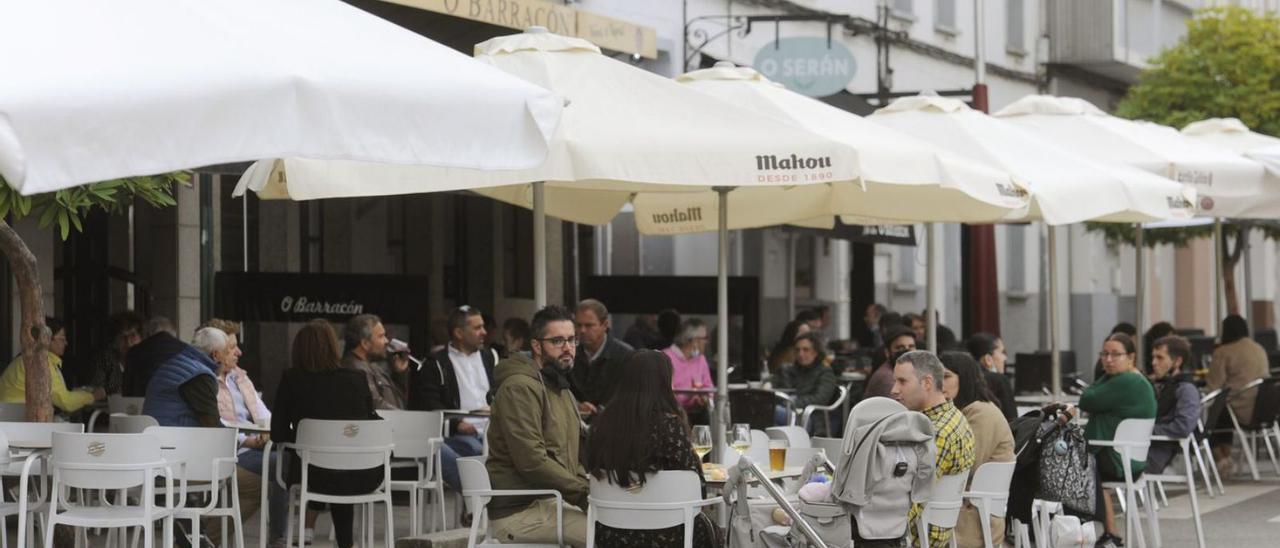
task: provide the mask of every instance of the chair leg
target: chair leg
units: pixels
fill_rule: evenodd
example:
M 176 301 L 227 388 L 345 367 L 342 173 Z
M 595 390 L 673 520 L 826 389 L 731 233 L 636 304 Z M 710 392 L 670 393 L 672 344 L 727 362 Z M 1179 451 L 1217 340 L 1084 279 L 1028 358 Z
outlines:
M 386 530 L 385 537 L 386 548 L 394 548 L 394 541 L 395 537 L 394 533 L 393 510 L 392 501 L 389 492 L 385 501 L 386 511 L 385 520 L 384 518 Z
M 1213 476 L 1218 488 L 1218 493 L 1225 495 L 1225 487 L 1216 463 L 1216 458 L 1213 453 L 1207 437 L 1201 442 L 1204 454 L 1208 462 L 1210 468 L 1210 472 Z
M 298 516 L 299 516 L 297 532 L 298 536 L 297 541 L 297 548 L 305 548 L 306 507 L 307 509 L 305 493 L 299 493 Z
M 1276 453 L 1272 443 L 1269 428 L 1265 428 L 1258 432 L 1257 436 L 1262 438 L 1274 468 L 1278 476 L 1280 476 L 1280 461 L 1277 461 Z
M 1150 481 L 1147 485 L 1148 495 L 1148 501 L 1146 505 L 1148 524 L 1151 529 L 1153 546 L 1157 548 L 1162 546 L 1157 512 L 1158 508 L 1154 491 L 1155 487 Z M 1164 504 L 1168 506 L 1167 499 Z M 1163 489 L 1161 484 L 1161 490 Z
M 1208 469 L 1198 440 L 1193 440 L 1190 447 L 1194 453 L 1195 463 L 1198 467 L 1205 484 L 1207 493 L 1211 498 L 1216 497 L 1210 473 Z M 1192 471 L 1192 476 L 1194 476 L 1194 471 Z
M 1164 484 L 1163 482 L 1154 482 L 1155 491 L 1158 492 L 1159 497 L 1161 502 L 1159 503 L 1168 508 L 1169 504 L 1168 499 Z M 1155 503 L 1155 495 L 1158 493 L 1150 493 L 1151 502 Z
M 153 548 L 154 544 L 154 538 L 153 523 L 148 523 L 143 526 L 143 548 Z

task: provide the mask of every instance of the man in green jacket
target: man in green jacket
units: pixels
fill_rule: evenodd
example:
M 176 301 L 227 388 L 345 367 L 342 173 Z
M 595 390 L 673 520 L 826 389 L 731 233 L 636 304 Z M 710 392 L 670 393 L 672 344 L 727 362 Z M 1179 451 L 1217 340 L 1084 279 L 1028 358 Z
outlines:
M 494 489 L 507 490 L 552 489 L 558 491 L 566 504 L 563 510 L 563 538 L 565 543 L 578 548 L 585 547 L 587 526 L 585 512 L 589 485 L 579 457 L 581 427 L 574 398 L 569 388 L 569 373 L 573 365 L 577 341 L 572 314 L 561 306 L 549 306 L 536 313 L 532 323 L 531 358 L 516 352 L 497 365 L 494 374 L 496 386 L 488 435 L 490 453 L 486 466 Z M 556 500 L 552 496 L 495 497 L 488 506 L 495 534 L 502 543 L 556 543 Z

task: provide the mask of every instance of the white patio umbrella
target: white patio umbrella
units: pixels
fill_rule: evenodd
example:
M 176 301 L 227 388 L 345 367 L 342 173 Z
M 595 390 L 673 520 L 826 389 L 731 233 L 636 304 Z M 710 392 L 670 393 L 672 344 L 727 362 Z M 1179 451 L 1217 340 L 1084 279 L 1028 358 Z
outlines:
M 724 423 L 727 398 L 728 314 L 726 196 L 773 186 L 798 187 L 858 179 L 855 149 L 843 144 L 734 105 L 729 105 L 657 75 L 603 55 L 597 47 L 584 40 L 550 34 L 539 28 L 523 34 L 498 38 L 476 45 L 477 59 L 561 94 L 570 102 L 551 140 L 551 151 L 545 163 L 528 170 L 492 172 L 357 162 L 296 160 L 258 165 L 257 177 L 247 173 L 241 183 L 258 191 L 285 181 L 284 187 L 292 198 L 386 195 L 469 189 L 523 206 L 533 205 L 537 305 L 545 304 L 544 214 L 576 222 L 606 223 L 634 195 L 655 192 L 689 194 L 715 187 L 721 197 L 714 212 L 675 211 L 670 220 L 697 213 L 718 219 L 720 236 L 718 301 L 719 331 L 717 422 Z M 795 212 L 797 220 L 830 211 L 826 201 L 810 201 L 815 210 Z M 720 429 L 715 429 L 718 445 L 723 443 Z
M 21 193 L 32 194 L 120 177 L 159 173 L 211 164 L 292 156 L 443 165 L 487 169 L 525 168 L 540 163 L 548 153 L 547 140 L 557 123 L 563 100 L 535 86 L 338 0 L 143 0 L 0 1 L 0 176 Z
M 1149 122 L 1128 120 L 1109 115 L 1082 99 L 1032 95 L 1018 100 L 994 115 L 1033 131 L 1046 140 L 1102 163 L 1135 167 L 1191 185 L 1197 190 L 1198 214 L 1220 218 L 1247 214 L 1256 195 L 1264 189 L 1265 171 L 1261 165 L 1234 153 L 1211 147 L 1180 134 L 1172 128 Z M 1141 229 L 1137 231 L 1138 322 L 1145 326 L 1145 263 L 1142 252 L 1143 242 Z M 1060 389 L 1060 368 L 1056 347 L 1052 352 L 1054 393 Z M 1215 298 L 1215 309 L 1221 306 L 1221 295 Z M 1221 225 L 1215 225 L 1216 235 Z
M 1280 175 L 1280 138 L 1252 131 L 1238 118 L 1210 118 L 1189 124 L 1182 129 L 1182 133 L 1199 141 L 1206 142 L 1246 156 L 1264 165 L 1272 175 Z
M 856 147 L 862 186 L 836 182 L 829 196 L 814 194 L 817 199 L 829 199 L 831 211 L 850 223 L 915 222 L 991 222 L 1027 208 L 1026 193 L 1008 172 L 950 153 L 927 142 L 786 89 L 752 69 L 722 62 L 713 67 L 678 76 L 676 80 L 728 103 L 740 105 Z M 931 224 L 927 240 L 927 338 L 930 348 L 936 348 L 936 293 L 941 271 L 934 258 L 939 239 Z M 652 232 L 649 214 L 673 209 L 672 196 L 638 196 L 635 201 L 637 224 L 641 232 Z M 756 226 L 780 225 L 778 216 L 770 217 L 770 211 L 779 211 L 786 200 L 768 200 L 748 210 L 755 213 Z M 832 214 L 791 224 L 829 228 L 833 223 Z M 680 227 L 690 233 L 710 228 L 690 222 Z M 749 197 L 730 195 L 730 209 L 734 208 L 736 199 L 746 202 Z M 715 198 L 704 194 L 697 199 L 705 203 Z
M 1041 139 L 1034 133 L 970 108 L 961 101 L 942 97 L 918 96 L 900 99 L 874 113 L 871 119 L 910 133 L 953 151 L 1006 169 L 1026 182 L 1032 197 L 1032 207 L 1021 220 L 1039 220 L 1049 225 L 1049 285 L 1050 349 L 1056 359 L 1059 343 L 1057 326 L 1059 281 L 1056 225 L 1093 221 L 1137 223 L 1189 219 L 1194 213 L 1195 193 L 1193 188 L 1145 171 L 1123 165 L 1104 165 Z M 1061 387 L 1054 381 L 1054 393 Z

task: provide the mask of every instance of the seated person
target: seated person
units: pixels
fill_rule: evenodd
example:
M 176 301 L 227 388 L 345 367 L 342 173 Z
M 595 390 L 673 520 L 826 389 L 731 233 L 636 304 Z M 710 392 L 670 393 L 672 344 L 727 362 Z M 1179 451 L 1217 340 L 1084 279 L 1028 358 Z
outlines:
M 1011 421 L 1017 417 L 1017 411 L 1014 390 L 1009 377 L 1005 375 L 1005 369 L 1007 357 L 1005 346 L 1001 338 L 988 333 L 979 332 L 971 336 L 967 342 L 967 348 L 972 357 L 982 366 L 983 377 L 987 383 L 992 402 L 998 406 L 1006 420 Z
M 611 322 L 608 311 L 603 303 L 595 299 L 586 299 L 577 304 L 575 319 L 579 347 L 576 352 L 575 364 L 571 372 L 573 392 L 579 403 L 579 409 L 582 413 L 590 415 L 598 412 L 598 408 L 610 399 L 615 388 L 618 371 L 635 350 L 629 344 L 610 334 Z
M 1190 361 L 1191 346 L 1185 338 L 1175 335 L 1170 335 L 1156 340 L 1152 349 L 1152 360 L 1150 378 L 1155 391 L 1156 405 L 1156 421 L 1152 435 L 1166 436 L 1177 439 L 1186 437 L 1194 431 L 1201 413 L 1201 403 L 1200 394 L 1194 382 L 1194 374 L 1181 372 L 1182 365 Z M 1180 449 L 1179 443 L 1167 441 L 1154 441 L 1149 448 L 1146 471 L 1160 475 Z
M 45 359 L 49 375 L 50 400 L 53 406 L 64 413 L 73 413 L 96 401 L 102 400 L 105 396 L 105 391 L 101 387 L 90 390 L 68 390 L 62 372 L 62 357 L 65 353 L 68 343 L 67 333 L 62 321 L 46 316 L 45 323 L 51 334 L 50 344 Z M 22 354 L 18 354 L 0 376 L 0 401 L 8 403 L 26 403 L 26 373 Z
M 672 345 L 663 350 L 673 364 L 673 390 L 702 389 L 710 390 L 715 388 L 711 376 L 705 352 L 708 340 L 708 330 L 705 322 L 696 318 L 687 318 L 682 323 Z M 704 419 L 709 417 L 709 397 L 699 394 L 677 393 L 676 398 L 693 422 L 704 423 Z
M 422 367 L 412 371 L 413 387 L 410 396 L 410 408 L 416 410 L 460 409 L 470 411 L 488 409 L 493 395 L 493 372 L 497 361 L 495 352 L 484 347 L 486 333 L 482 313 L 474 307 L 462 306 L 451 312 L 448 318 L 450 341 L 445 348 L 423 363 Z M 440 449 L 443 479 L 451 487 L 458 490 L 461 486 L 456 462 L 458 458 L 481 455 L 483 448 L 482 437 L 488 421 L 482 418 L 453 419 L 449 421 L 449 433 Z
M 885 345 L 883 349 L 883 356 L 884 362 L 874 370 L 868 379 L 862 398 L 877 397 L 890 397 L 894 384 L 894 371 L 897 358 L 908 352 L 913 351 L 917 348 L 917 342 L 913 331 L 905 326 L 897 325 L 890 328 L 885 334 Z
M 939 359 L 930 351 L 910 351 L 897 358 L 894 374 L 892 397 L 910 410 L 923 413 L 933 425 L 935 430 L 936 458 L 935 475 L 939 477 L 960 474 L 968 474 L 974 465 L 976 459 L 973 433 L 966 418 L 946 396 L 944 390 L 945 369 Z M 930 526 L 929 533 L 929 547 L 934 548 L 944 548 L 949 546 L 953 530 Z M 910 524 L 908 534 L 913 546 L 921 544 L 916 539 L 917 524 L 922 508 L 920 504 L 914 504 L 910 512 Z
M 148 319 L 143 326 L 142 341 L 129 350 L 125 358 L 125 369 L 123 377 L 122 395 L 129 397 L 144 397 L 148 383 L 157 368 L 166 361 L 183 350 L 188 345 L 176 337 L 176 328 L 168 318 L 161 316 L 155 316 Z
M 195 426 L 218 427 L 222 426 L 217 403 L 217 379 L 230 340 L 223 331 L 212 327 L 205 327 L 196 331 L 191 345 L 184 347 L 182 351 L 165 361 L 155 372 L 148 384 L 142 414 L 153 416 L 161 426 Z
M 795 390 L 790 395 L 795 413 L 800 414 L 809 405 L 829 405 L 835 399 L 837 392 L 837 380 L 831 368 L 823 364 L 823 352 L 820 347 L 818 334 L 811 331 L 799 335 L 794 342 L 795 363 L 783 368 L 774 386 L 780 388 L 790 388 Z M 826 427 L 825 414 L 816 413 L 805 427 L 811 433 Z M 775 424 L 788 425 L 786 409 L 779 406 Z M 838 413 L 832 416 L 838 419 Z
M 562 530 L 564 542 L 576 548 L 586 545 L 586 514 L 588 483 L 579 459 L 581 424 L 570 388 L 569 371 L 573 365 L 576 351 L 573 317 L 567 309 L 553 305 L 538 311 L 532 321 L 531 357 L 517 352 L 501 362 L 495 370 L 496 391 L 493 403 L 488 441 L 490 453 L 486 465 L 493 488 L 501 490 L 553 489 L 561 493 L 564 502 Z M 498 539 L 507 543 L 556 543 L 556 498 L 545 496 L 496 497 L 488 505 L 492 528 Z
M 1151 386 L 1137 369 L 1136 349 L 1132 338 L 1124 333 L 1114 333 L 1105 340 L 1100 356 L 1106 374 L 1086 388 L 1081 396 L 1078 407 L 1090 415 L 1084 433 L 1086 440 L 1112 440 L 1121 421 L 1132 418 L 1147 419 L 1156 417 L 1156 402 Z M 1105 532 L 1099 540 L 1097 546 L 1122 546 L 1115 524 L 1115 515 L 1112 499 L 1100 488 L 1103 482 L 1124 481 L 1124 466 L 1128 466 L 1135 477 L 1145 469 L 1146 463 L 1135 461 L 1123 463 L 1119 453 L 1110 447 L 1089 446 L 1096 459 L 1098 496 L 1104 511 Z M 1075 412 L 1068 408 L 1070 414 Z
M 222 355 L 222 365 L 219 376 L 217 400 L 220 418 L 224 424 L 247 423 L 261 425 L 270 425 L 271 414 L 248 375 L 238 364 L 242 353 L 238 345 L 239 323 L 214 318 L 205 325 L 222 330 L 228 337 L 227 350 Z M 265 434 L 248 434 L 241 432 L 238 437 L 239 446 L 237 454 L 239 497 L 242 519 L 246 520 L 259 510 L 261 502 L 261 476 L 263 468 L 264 449 L 269 437 Z M 276 482 L 271 482 L 269 494 L 269 541 L 273 542 L 285 536 L 287 501 L 286 495 Z M 270 470 L 274 470 L 274 454 Z M 212 532 L 221 528 L 208 528 Z M 146 339 L 137 348 L 147 343 Z
M 671 389 L 672 365 L 664 353 L 649 349 L 633 353 L 619 373 L 617 389 L 601 415 L 593 422 L 587 445 L 586 470 L 596 478 L 624 488 L 642 488 L 647 474 L 664 470 L 692 470 L 703 480 L 700 458 L 693 452 L 689 425 Z M 652 530 L 617 529 L 603 525 L 596 525 L 596 541 L 599 546 L 681 546 L 684 538 L 683 526 Z M 721 546 L 716 537 L 716 529 L 706 514 L 697 513 L 695 521 L 693 546 L 700 548 Z
M 304 419 L 341 420 L 378 420 L 365 371 L 342 367 L 336 333 L 326 320 L 311 320 L 299 331 L 293 342 L 291 354 L 292 367 L 284 372 L 278 387 L 275 400 L 276 409 L 271 420 L 271 437 L 278 442 L 295 442 L 298 424 Z M 382 467 L 359 470 L 336 471 L 312 467 L 308 472 L 308 484 L 317 492 L 336 495 L 346 495 L 366 493 L 374 489 L 383 481 Z M 329 504 L 338 548 L 353 547 L 353 506 L 349 504 Z M 291 454 L 288 463 L 288 484 L 296 484 L 301 482 L 301 464 L 297 456 Z
M 1270 377 L 1268 358 L 1265 350 L 1250 337 L 1248 324 L 1241 316 L 1233 314 L 1226 317 L 1221 324 L 1220 344 L 1213 352 L 1205 387 L 1209 392 L 1226 387 L 1230 389 L 1228 405 L 1242 426 L 1254 424 L 1253 412 L 1259 389 L 1242 390 L 1244 386 L 1258 379 Z M 1228 477 L 1233 473 L 1231 419 L 1227 413 L 1223 413 L 1218 426 L 1223 432 L 1215 433 L 1211 440 L 1215 458 L 1221 476 Z
M 1011 462 L 1015 459 L 1013 435 L 1008 422 L 995 404 L 982 371 L 975 360 L 967 352 L 945 351 L 939 356 L 944 368 L 943 393 L 965 416 L 973 433 L 975 458 L 972 469 L 976 470 L 987 462 Z M 957 545 L 961 548 L 980 548 L 985 547 L 978 509 L 970 502 L 966 501 L 956 525 L 955 534 Z M 1002 547 L 1005 528 L 1004 517 L 991 516 L 990 523 L 993 545 Z

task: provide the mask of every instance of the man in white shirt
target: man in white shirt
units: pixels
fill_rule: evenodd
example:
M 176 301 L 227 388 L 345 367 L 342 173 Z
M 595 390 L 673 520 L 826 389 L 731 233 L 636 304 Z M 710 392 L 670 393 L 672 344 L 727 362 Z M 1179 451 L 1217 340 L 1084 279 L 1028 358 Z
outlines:
M 416 410 L 458 409 L 469 411 L 487 411 L 492 397 L 493 369 L 498 358 L 493 350 L 485 347 L 486 331 L 482 314 L 478 309 L 464 305 L 451 312 L 446 323 L 450 334 L 450 343 L 414 372 L 413 387 L 409 407 Z M 442 472 L 446 483 L 456 488 L 460 487 L 456 458 L 481 455 L 483 434 L 489 420 L 475 417 L 449 420 L 449 434 L 442 449 Z

